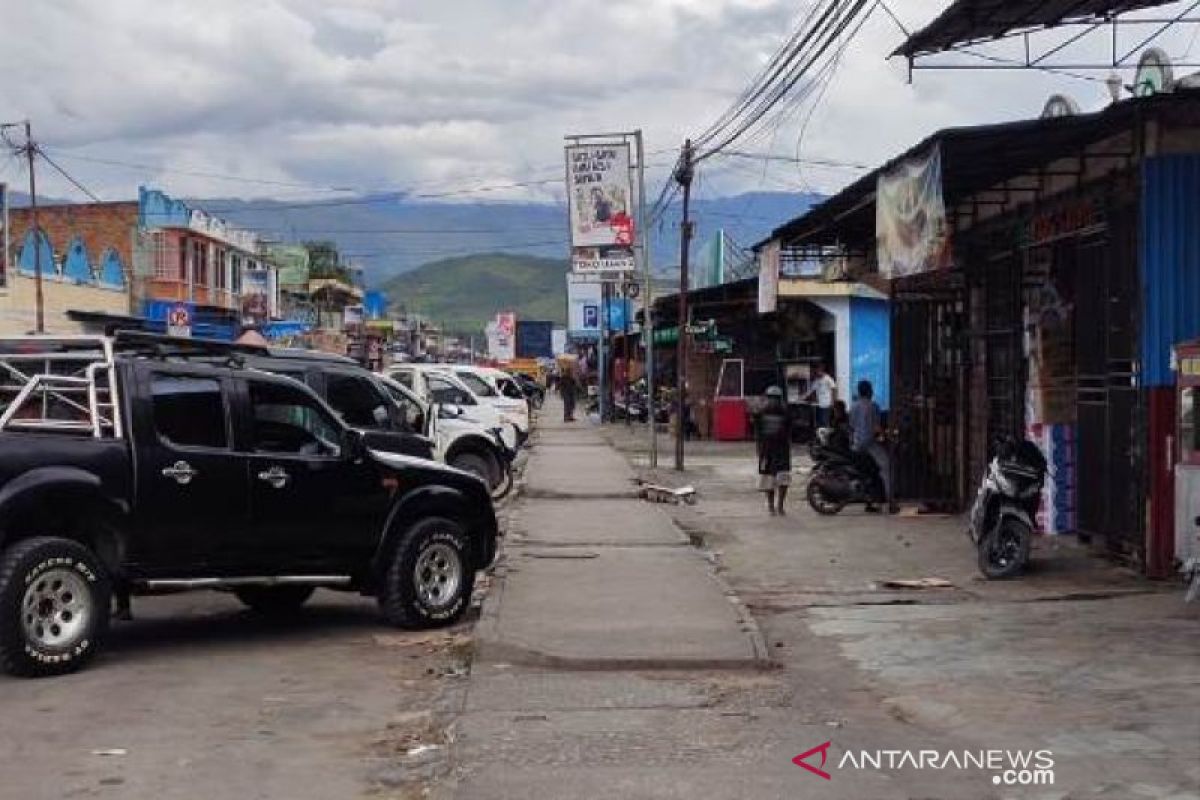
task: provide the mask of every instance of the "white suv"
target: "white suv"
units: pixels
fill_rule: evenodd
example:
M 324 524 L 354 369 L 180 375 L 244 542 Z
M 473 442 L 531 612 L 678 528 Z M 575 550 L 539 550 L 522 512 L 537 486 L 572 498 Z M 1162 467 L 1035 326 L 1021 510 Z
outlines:
M 451 374 L 458 378 L 471 389 L 479 399 L 496 407 L 500 412 L 502 419 L 515 425 L 523 439 L 528 436 L 531 424 L 530 405 L 527 397 L 513 378 L 503 371 L 493 368 L 454 364 L 437 364 L 431 366 Z

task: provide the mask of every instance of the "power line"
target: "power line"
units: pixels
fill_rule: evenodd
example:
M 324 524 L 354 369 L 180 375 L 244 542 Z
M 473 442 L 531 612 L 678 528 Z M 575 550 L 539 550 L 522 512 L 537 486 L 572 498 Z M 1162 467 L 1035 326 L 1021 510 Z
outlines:
M 36 154 L 41 156 L 48 164 L 73 185 L 95 202 L 103 202 L 99 197 L 61 167 L 39 146 L 34 144 L 34 149 Z
M 324 187 L 298 182 L 256 178 L 204 171 L 185 170 L 104 158 L 65 153 L 56 150 L 58 157 L 65 159 L 111 166 L 117 166 L 133 169 L 242 183 L 307 189 L 312 191 L 351 192 L 354 188 L 340 187 Z

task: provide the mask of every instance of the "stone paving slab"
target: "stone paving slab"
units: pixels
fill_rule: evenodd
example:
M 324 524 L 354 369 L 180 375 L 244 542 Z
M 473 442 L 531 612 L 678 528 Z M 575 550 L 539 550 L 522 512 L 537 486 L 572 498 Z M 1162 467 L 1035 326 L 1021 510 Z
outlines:
M 659 545 L 668 546 L 686 544 L 688 539 L 664 512 L 642 500 L 593 499 L 547 500 L 523 503 L 513 510 L 510 542 L 534 545 Z M 636 519 L 636 524 L 630 524 L 630 518 Z

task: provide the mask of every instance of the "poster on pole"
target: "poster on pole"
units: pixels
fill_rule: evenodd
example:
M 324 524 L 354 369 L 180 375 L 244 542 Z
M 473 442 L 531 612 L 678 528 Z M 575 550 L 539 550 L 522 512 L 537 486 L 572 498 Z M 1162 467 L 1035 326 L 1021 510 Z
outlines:
M 928 154 L 902 162 L 879 176 L 877 186 L 877 241 L 879 272 L 887 278 L 897 278 L 947 267 L 951 264 L 951 242 L 942 188 L 942 171 L 940 147 L 934 147 Z
M 579 274 L 608 275 L 635 270 L 635 230 L 629 144 L 573 144 L 566 147 L 567 192 L 569 212 L 573 270 Z
M 781 254 L 781 242 L 776 238 L 765 244 L 758 254 L 759 263 L 758 290 L 758 314 L 771 314 L 777 312 Z
M 243 271 L 242 278 L 241 303 L 241 316 L 243 325 L 261 325 L 270 320 L 270 278 L 268 270 L 260 269 L 248 269 Z
M 512 312 L 501 312 L 496 315 L 492 327 L 489 331 L 489 353 L 493 359 L 502 362 L 510 362 L 516 358 L 516 314 Z

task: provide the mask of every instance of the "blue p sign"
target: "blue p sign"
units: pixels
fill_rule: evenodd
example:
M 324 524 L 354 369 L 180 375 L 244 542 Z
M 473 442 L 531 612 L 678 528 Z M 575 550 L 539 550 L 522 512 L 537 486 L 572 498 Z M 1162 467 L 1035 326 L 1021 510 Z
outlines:
M 583 324 L 585 328 L 599 328 L 599 307 L 595 305 L 583 305 Z

